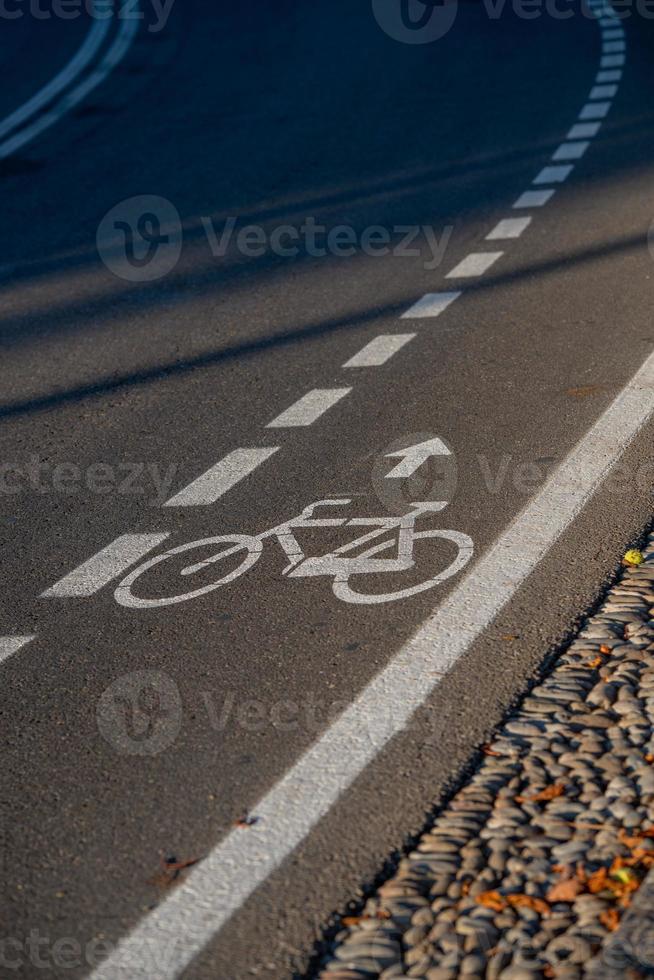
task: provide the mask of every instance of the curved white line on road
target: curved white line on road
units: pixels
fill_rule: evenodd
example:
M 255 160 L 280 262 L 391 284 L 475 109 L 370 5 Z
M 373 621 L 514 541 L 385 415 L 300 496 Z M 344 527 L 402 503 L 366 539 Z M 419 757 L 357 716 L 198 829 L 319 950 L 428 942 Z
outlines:
M 0 122 L 0 139 L 21 126 L 63 92 L 66 87 L 76 80 L 91 62 L 99 50 L 110 28 L 111 18 L 98 18 L 94 13 L 99 9 L 94 2 L 92 17 L 93 21 L 91 27 L 83 43 L 77 52 L 62 70 L 47 83 L 44 87 L 25 103 Z
M 130 18 L 123 19 L 118 34 L 97 68 L 81 83 L 61 98 L 55 106 L 32 124 L 0 144 L 0 160 L 8 157 L 56 123 L 98 86 L 105 81 L 117 65 L 122 61 L 132 44 L 139 27 L 138 14 L 138 4 L 135 4 Z

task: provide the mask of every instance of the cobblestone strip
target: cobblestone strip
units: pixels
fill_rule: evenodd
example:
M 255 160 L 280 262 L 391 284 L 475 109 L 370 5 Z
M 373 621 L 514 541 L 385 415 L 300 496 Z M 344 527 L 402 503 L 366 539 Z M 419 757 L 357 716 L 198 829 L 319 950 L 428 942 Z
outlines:
M 320 980 L 393 980 L 400 977 L 452 980 L 459 977 L 529 980 L 538 977 L 573 978 L 605 976 L 607 955 L 622 933 L 615 931 L 654 860 L 654 535 L 650 535 L 642 564 L 626 567 L 605 601 L 540 685 L 535 687 L 485 751 L 484 763 L 400 864 L 397 873 L 368 900 L 361 916 L 346 918 L 319 972 Z M 632 942 L 629 952 L 639 971 L 634 974 L 622 959 L 617 976 L 635 976 L 648 967 Z

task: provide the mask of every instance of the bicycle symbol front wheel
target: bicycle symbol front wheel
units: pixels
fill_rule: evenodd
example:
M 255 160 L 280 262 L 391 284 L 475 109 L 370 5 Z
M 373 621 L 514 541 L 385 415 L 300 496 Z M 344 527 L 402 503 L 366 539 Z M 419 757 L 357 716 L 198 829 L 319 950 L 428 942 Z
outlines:
M 262 552 L 263 544 L 259 538 L 249 535 L 236 535 L 212 537 L 195 541 L 169 550 L 144 562 L 126 576 L 117 587 L 114 594 L 116 600 L 120 605 L 130 608 L 155 608 L 174 604 L 193 599 L 211 592 L 227 584 L 243 574 L 256 563 Z M 232 545 L 216 554 L 182 570 L 181 574 L 194 574 L 202 568 L 221 563 L 226 559 L 243 552 L 242 560 L 236 567 L 212 583 L 185 593 L 155 598 L 143 597 L 135 594 L 133 587 L 150 570 L 173 557 L 195 549 L 210 546 L 216 544 Z
M 442 538 L 450 541 L 457 545 L 458 551 L 455 558 L 445 570 L 421 583 L 391 593 L 369 594 L 358 592 L 349 585 L 349 576 L 333 581 L 333 591 L 336 597 L 345 602 L 359 604 L 379 604 L 404 599 L 432 588 L 455 575 L 465 567 L 472 557 L 474 548 L 472 539 L 464 533 L 451 530 L 434 529 L 413 533 L 413 539 L 430 538 Z M 367 550 L 364 555 L 358 556 L 367 558 L 396 547 L 396 540 L 392 539 L 376 545 Z

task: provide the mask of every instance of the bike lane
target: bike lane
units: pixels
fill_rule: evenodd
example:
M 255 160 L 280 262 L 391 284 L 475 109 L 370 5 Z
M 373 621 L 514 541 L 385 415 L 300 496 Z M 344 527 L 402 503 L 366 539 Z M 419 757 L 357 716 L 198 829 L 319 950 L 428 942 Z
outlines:
M 33 785 L 46 814 L 50 845 L 63 854 L 56 870 L 63 920 L 92 899 L 95 923 L 119 933 L 134 907 L 158 895 L 149 881 L 154 855 L 167 851 L 190 861 L 247 813 L 256 821 L 256 802 L 400 646 L 435 606 L 430 594 L 383 610 L 337 605 L 325 578 L 295 580 L 281 575 L 287 559 L 268 554 L 231 590 L 165 611 L 128 618 L 106 589 L 90 598 L 58 603 L 56 619 L 45 604 L 17 596 L 13 621 L 46 626 L 48 650 L 57 650 L 56 663 L 43 661 L 37 641 L 16 664 L 17 682 L 40 707 L 39 723 L 29 728 L 18 704 L 9 709 L 21 738 L 15 761 L 30 759 Z M 538 331 L 559 356 L 568 348 L 565 298 L 541 314 L 528 292 L 533 269 L 543 262 L 544 231 L 490 286 L 466 298 L 465 318 L 420 334 L 420 355 L 396 362 L 355 390 L 347 401 L 347 440 L 338 416 L 325 415 L 318 428 L 272 433 L 283 444 L 265 468 L 253 473 L 246 496 L 220 504 L 221 533 L 258 533 L 327 495 L 356 494 L 357 515 L 372 517 L 399 504 L 386 487 L 388 455 L 420 438 L 440 436 L 453 448 L 459 476 L 434 465 L 400 490 L 400 502 L 424 498 L 444 486 L 453 499 L 436 525 L 469 532 L 482 555 L 519 507 L 526 492 L 498 480 L 504 455 L 530 463 L 572 446 L 639 360 L 641 349 L 634 342 L 623 361 L 609 364 L 589 325 L 579 327 L 595 356 L 596 402 L 568 393 L 579 386 L 580 360 L 547 359 Z M 593 577 L 581 586 L 570 572 L 570 604 L 557 610 L 561 591 L 551 597 L 530 637 L 528 625 L 498 678 L 496 647 L 475 654 L 474 685 L 468 668 L 449 680 L 420 729 L 412 729 L 363 779 L 355 797 L 338 804 L 294 871 L 293 898 L 284 902 L 267 885 L 256 901 L 288 915 L 283 943 L 308 929 L 298 898 L 310 877 L 331 878 L 320 901 L 331 907 L 344 882 L 363 875 L 399 831 L 372 818 L 364 839 L 355 833 L 334 853 L 333 843 L 361 812 L 361 802 L 391 791 L 402 796 L 393 819 L 397 829 L 408 811 L 418 823 L 427 798 L 422 780 L 398 778 L 437 743 L 441 748 L 429 767 L 443 778 L 454 771 L 502 700 L 508 699 L 542 641 L 543 623 L 553 637 Z M 164 705 L 163 731 L 174 740 L 137 766 L 127 742 L 120 749 L 94 735 L 103 711 L 97 695 L 138 667 L 171 675 L 185 709 L 180 719 L 175 701 Z M 267 426 L 306 390 L 325 382 L 324 364 L 334 364 L 333 383 L 342 382 L 333 355 L 345 362 L 361 347 L 362 335 L 335 345 L 332 338 L 317 338 L 283 390 L 266 387 Z M 86 870 L 105 867 L 108 853 L 119 856 L 120 871 L 98 898 L 75 866 L 68 827 L 61 819 L 61 799 L 72 803 L 70 818 L 80 830 Z M 45 557 L 35 576 L 43 590 L 92 554 L 88 539 L 72 533 L 63 550 Z M 217 509 L 174 511 L 174 544 L 216 533 Z M 153 704 L 133 702 L 130 684 L 116 692 L 132 719 L 126 730 L 132 741 L 147 745 Z M 64 728 L 67 751 L 58 768 L 57 789 L 46 790 L 50 768 L 43 731 Z M 143 778 L 156 781 L 157 813 L 137 802 L 132 819 L 101 820 L 121 800 L 142 800 Z M 606 540 L 594 577 L 607 567 L 610 548 L 644 512 L 646 492 L 636 488 L 637 506 Z M 495 390 L 525 376 L 539 378 L 533 389 L 497 406 Z M 223 963 L 247 945 L 247 915 L 227 936 Z M 126 530 L 119 512 L 93 531 L 99 546 Z M 54 875 L 46 861 L 31 876 L 32 887 L 47 898 Z M 90 691 L 72 710 L 57 687 L 64 675 L 71 691 Z M 135 533 L 160 533 L 160 512 L 132 528 Z M 527 314 L 535 349 L 517 356 Z M 266 371 L 280 381 L 285 354 L 272 354 Z M 254 444 L 250 419 L 233 424 L 232 435 L 242 426 L 245 445 Z M 214 422 L 200 419 L 194 442 L 204 441 Z M 424 564 L 441 568 L 445 554 L 428 551 Z M 316 680 L 319 705 L 312 709 L 306 686 Z M 452 340 L 455 329 L 466 333 L 466 344 L 457 350 Z M 548 234 L 564 220 L 559 209 L 546 225 Z M 591 553 L 576 539 L 575 553 L 582 563 Z M 630 338 L 636 341 L 642 320 L 634 315 Z M 110 768 L 99 778 L 97 749 Z M 482 718 L 474 719 L 482 690 L 486 706 Z M 84 800 L 73 800 L 72 786 L 85 786 Z M 549 407 L 547 432 L 542 431 L 543 400 Z M 196 403 L 206 405 L 206 384 L 201 384 Z M 461 420 L 460 391 L 471 405 Z M 192 384 L 176 404 L 193 401 Z M 488 490 L 489 466 L 500 488 Z M 216 969 L 215 949 L 203 969 Z M 144 832 L 148 850 L 133 846 Z M 310 541 L 321 554 L 322 538 Z M 232 976 L 247 968 L 229 965 Z M 237 829 L 255 833 L 256 823 Z M 642 270 L 642 256 L 630 268 Z M 557 294 L 550 280 L 545 294 Z

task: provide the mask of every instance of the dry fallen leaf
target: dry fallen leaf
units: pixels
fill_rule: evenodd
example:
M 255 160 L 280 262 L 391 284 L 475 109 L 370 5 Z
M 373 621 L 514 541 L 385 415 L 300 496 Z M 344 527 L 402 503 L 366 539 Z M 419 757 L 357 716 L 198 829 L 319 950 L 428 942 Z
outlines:
M 480 894 L 476 896 L 477 903 L 496 912 L 500 912 L 504 910 L 507 904 L 506 900 L 502 897 L 498 891 L 491 890 Z
M 599 651 L 601 654 L 608 655 L 611 653 L 611 647 L 605 644 L 601 644 L 599 648 Z
M 570 396 L 580 398 L 589 396 L 601 390 L 601 385 L 585 385 L 583 386 L 575 387 L 567 389 L 566 393 Z
M 538 802 L 545 802 L 550 801 L 564 794 L 566 787 L 564 783 L 554 783 L 533 796 L 516 796 L 515 801 L 520 804 L 527 802 L 531 803 Z
M 550 888 L 547 894 L 547 901 L 552 904 L 557 902 L 570 903 L 584 890 L 584 883 L 576 878 L 570 878 L 554 885 Z
M 482 745 L 482 751 L 484 755 L 489 756 L 496 757 L 500 757 L 502 754 L 492 749 L 492 747 L 488 744 Z
M 510 642 L 520 639 L 519 635 L 515 634 L 506 634 L 501 636 L 501 639 L 504 641 Z
M 612 907 L 602 912 L 599 917 L 599 920 L 606 929 L 611 932 L 615 931 L 618 927 L 620 922 L 620 915 L 618 910 Z
M 586 662 L 585 665 L 588 669 L 595 669 L 601 665 L 603 661 L 601 656 L 598 656 L 592 660 Z
M 542 915 L 547 915 L 551 911 L 549 905 L 546 901 L 524 894 L 513 894 L 505 897 L 509 905 L 516 908 L 530 908 Z

